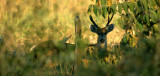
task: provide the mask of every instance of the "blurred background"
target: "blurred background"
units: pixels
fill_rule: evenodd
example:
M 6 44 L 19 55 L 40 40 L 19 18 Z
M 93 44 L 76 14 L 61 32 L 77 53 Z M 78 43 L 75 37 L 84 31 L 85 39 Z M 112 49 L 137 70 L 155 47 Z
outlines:
M 94 1 L 76 0 L 64 0 L 66 1 L 58 0 L 45 0 L 47 1 L 40 0 L 34 1 L 30 0 L 26 1 L 16 0 L 1 0 L 1 6 L 0 11 L 1 9 L 0 20 L 1 18 L 0 31 L 1 35 L 3 35 L 5 40 L 6 39 L 9 43 L 5 45 L 9 47 L 9 46 L 13 45 L 13 46 L 9 48 L 12 49 L 12 47 L 22 47 L 23 50 L 27 51 L 34 45 L 49 39 L 57 40 L 58 41 L 67 36 L 71 35 L 73 36 L 69 39 L 68 43 L 74 43 L 74 29 L 75 31 L 74 19 L 76 15 L 79 15 L 81 19 L 82 29 L 82 37 L 89 43 L 96 43 L 97 41 L 97 36 L 89 30 L 89 26 L 91 23 L 89 19 L 89 15 L 87 14 L 88 6 L 91 4 L 95 3 Z M 123 36 L 124 31 L 123 31 L 119 29 L 115 29 L 111 34 L 108 34 L 108 43 L 110 44 L 115 43 L 119 43 L 120 41 Z M 97 18 L 94 15 L 96 22 L 99 26 L 104 27 L 107 22 L 107 19 L 101 18 L 103 17 Z M 117 16 L 115 16 L 112 21 L 113 22 L 110 22 L 115 24 L 116 28 L 118 28 L 117 20 Z
M 85 54 L 85 56 L 82 56 L 81 61 L 83 64 L 81 65 L 77 74 L 81 76 L 82 75 L 105 76 L 154 76 L 152 75 L 159 76 L 160 74 L 159 66 L 160 62 L 159 60 L 160 56 L 159 47 L 160 40 L 159 42 L 160 35 L 159 31 L 160 11 L 160 0 L 146 0 L 149 2 L 145 3 L 145 0 L 83 0 L 0 0 L 0 75 L 4 76 L 21 75 L 19 76 L 38 75 L 52 75 L 56 76 L 63 75 L 74 75 L 74 70 L 72 60 L 74 60 L 74 52 L 67 54 L 63 53 L 61 54 L 62 58 L 66 58 L 66 62 L 70 63 L 65 65 L 65 61 L 60 63 L 58 61 L 50 64 L 50 57 L 44 61 L 40 61 L 44 59 L 42 58 L 36 63 L 32 62 L 32 49 L 37 45 L 45 41 L 49 40 L 53 40 L 53 42 L 57 42 L 62 40 L 63 38 L 71 36 L 67 42 L 68 43 L 74 44 L 75 38 L 75 24 L 74 20 L 77 15 L 81 18 L 82 32 L 82 39 L 84 43 L 89 44 L 95 44 L 97 41 L 97 35 L 90 31 L 89 25 L 93 23 L 89 20 L 89 15 L 91 14 L 96 23 L 101 27 L 105 26 L 107 22 L 107 19 L 100 15 L 99 16 L 95 15 L 95 8 L 99 8 L 98 1 L 105 1 L 100 4 L 105 3 L 106 7 L 110 6 L 115 9 L 118 10 L 114 16 L 111 22 L 115 24 L 115 29 L 107 35 L 108 52 L 106 58 L 103 60 L 95 58 L 95 54 L 89 51 L 89 54 Z M 93 9 L 94 13 L 88 12 L 88 10 L 92 5 L 95 6 Z M 42 66 L 44 62 L 48 63 L 47 66 L 41 68 L 34 65 L 38 65 Z M 95 50 L 94 48 L 88 48 L 84 50 L 88 50 Z M 47 55 L 42 54 L 39 55 L 46 58 Z M 56 58 L 54 59 L 61 60 L 60 58 Z M 114 3 L 117 7 L 114 8 Z M 148 14 L 148 11 L 153 12 Z M 142 11 L 144 13 L 138 13 Z M 145 35 L 147 31 L 147 36 Z M 71 59 L 71 65 L 70 61 Z

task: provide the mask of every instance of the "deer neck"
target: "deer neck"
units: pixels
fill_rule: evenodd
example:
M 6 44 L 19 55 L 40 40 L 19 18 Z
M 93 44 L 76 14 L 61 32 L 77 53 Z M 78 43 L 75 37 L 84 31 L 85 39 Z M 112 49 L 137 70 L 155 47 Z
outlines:
M 100 50 L 104 50 L 102 51 L 107 50 L 107 40 L 105 40 L 102 44 L 99 40 L 98 38 L 97 43 L 97 49 Z

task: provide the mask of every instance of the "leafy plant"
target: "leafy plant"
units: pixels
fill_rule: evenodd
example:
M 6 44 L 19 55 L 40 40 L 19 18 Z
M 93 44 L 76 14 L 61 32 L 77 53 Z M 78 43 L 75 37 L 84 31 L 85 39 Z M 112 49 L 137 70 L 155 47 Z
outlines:
M 156 33 L 159 33 L 159 31 L 155 29 L 159 29 L 160 17 L 160 9 L 158 0 L 136 0 L 138 1 L 130 2 L 126 2 L 118 4 L 118 10 L 120 11 L 118 11 L 122 18 L 123 19 L 119 19 L 119 22 L 126 31 L 129 36 L 127 36 L 129 42 L 131 38 L 132 39 L 136 40 L 135 39 L 137 38 L 135 37 L 140 37 L 140 35 L 145 35 L 150 37 L 153 36 L 157 38 L 155 39 L 159 39 L 159 35 Z M 122 11 L 122 10 L 124 10 L 123 14 Z M 138 43 L 133 43 L 136 44 Z

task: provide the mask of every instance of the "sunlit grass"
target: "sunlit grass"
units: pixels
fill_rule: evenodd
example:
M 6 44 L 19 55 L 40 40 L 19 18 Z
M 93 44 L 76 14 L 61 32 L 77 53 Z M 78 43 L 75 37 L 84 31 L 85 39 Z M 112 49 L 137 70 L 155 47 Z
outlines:
M 10 73 L 10 72 L 14 74 L 19 74 L 23 75 L 24 71 L 29 72 L 32 65 L 29 60 L 30 58 L 28 54 L 30 53 L 30 49 L 34 46 L 42 42 L 50 39 L 56 42 L 59 41 L 65 37 L 72 35 L 68 42 L 70 43 L 74 43 L 74 37 L 75 39 L 74 32 L 75 28 L 74 21 L 75 16 L 79 14 L 82 22 L 82 27 L 86 29 L 84 31 L 82 28 L 84 36 L 88 36 L 89 35 L 85 35 L 89 30 L 88 31 L 88 26 L 90 23 L 88 17 L 87 10 L 88 4 L 89 6 L 89 1 L 82 0 L 78 1 L 74 0 L 53 0 L 55 1 L 49 0 L 45 1 L 41 0 L 35 1 L 30 0 L 26 1 L 17 0 L 13 0 L 7 1 L 9 0 L 2 0 L 0 4 L 0 21 L 1 19 L 0 26 L 0 36 L 1 34 L 4 40 L 3 45 L 4 46 L 0 48 L 1 49 L 0 60 L 3 61 L 0 66 L 0 70 L 2 69 L 4 70 L 0 72 L 0 74 L 6 75 Z M 55 69 L 55 75 L 59 73 L 60 75 L 60 70 L 64 68 L 64 67 L 59 66 L 62 68 Z M 33 70 L 33 75 L 37 75 L 37 73 L 41 71 L 39 70 L 35 70 L 34 72 Z M 27 68 L 23 70 L 22 70 L 21 66 L 22 67 L 28 67 L 28 70 Z M 14 71 L 12 67 L 16 67 Z M 5 68 L 10 66 L 10 69 Z M 5 52 L 8 50 L 9 54 Z M 46 55 L 42 55 L 42 57 L 44 56 Z M 6 65 L 1 65 L 4 64 Z
M 49 40 L 53 40 L 53 43 L 57 43 L 64 38 L 72 35 L 70 39 L 66 42 L 74 44 L 75 38 L 75 25 L 74 20 L 77 14 L 81 17 L 82 31 L 82 39 L 84 43 L 83 47 L 87 44 L 93 44 L 97 42 L 97 35 L 91 32 L 89 26 L 91 23 L 89 19 L 89 13 L 87 13 L 88 6 L 97 0 L 92 1 L 88 0 L 35 0 L 37 1 L 29 0 L 1 0 L 0 5 L 0 36 L 2 35 L 4 42 L 0 41 L 0 75 L 15 75 L 13 74 L 26 75 L 73 75 L 74 56 L 74 51 L 67 53 L 63 52 L 58 55 L 47 57 L 46 53 L 40 53 L 42 59 L 36 64 L 32 62 L 32 52 L 33 52 L 32 48 L 42 42 Z M 92 48 L 85 48 L 85 51 L 82 50 L 81 52 L 88 52 L 88 54 L 84 54 L 81 59 L 82 63 L 79 69 L 80 70 L 79 75 L 90 75 L 90 72 L 96 75 L 106 75 L 108 76 L 113 75 L 117 75 L 115 69 L 125 66 L 126 67 L 121 69 L 125 70 L 129 64 L 126 62 L 127 66 L 123 65 L 123 60 L 121 63 L 123 66 L 117 64 L 123 57 L 127 59 L 128 58 L 123 56 L 124 49 L 119 47 L 120 42 L 124 35 L 125 31 L 121 29 L 117 21 L 121 18 L 116 13 L 111 23 L 115 23 L 115 29 L 107 35 L 108 44 L 109 44 L 107 55 L 104 60 L 98 59 L 95 53 L 95 49 L 91 47 Z M 100 27 L 104 27 L 107 23 L 107 19 L 105 19 L 101 16 L 97 17 L 92 14 L 95 21 Z M 37 69 L 37 65 L 42 65 L 44 64 L 40 62 L 45 62 L 46 59 L 46 66 Z M 129 49 L 126 45 L 128 51 L 137 50 L 137 48 L 133 48 Z M 55 58 L 55 62 L 54 60 L 53 56 Z M 53 62 L 51 61 L 53 57 Z

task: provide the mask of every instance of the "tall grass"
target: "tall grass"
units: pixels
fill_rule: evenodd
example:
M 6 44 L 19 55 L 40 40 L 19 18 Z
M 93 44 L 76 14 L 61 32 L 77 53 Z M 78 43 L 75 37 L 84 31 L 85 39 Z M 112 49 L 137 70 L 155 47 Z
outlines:
M 86 0 L 26 0 L 0 0 L 0 75 L 29 75 L 33 76 L 38 75 L 55 75 L 53 76 L 62 75 L 73 75 L 73 64 L 72 60 L 74 60 L 74 52 L 68 53 L 62 52 L 60 56 L 53 56 L 49 57 L 46 60 L 47 65 L 44 65 L 45 67 L 40 68 L 35 65 L 43 65 L 42 61 L 40 60 L 36 63 L 32 62 L 32 53 L 31 48 L 36 45 L 47 40 L 53 40 L 54 43 L 58 42 L 65 37 L 72 35 L 68 42 L 69 43 L 74 43 L 75 35 L 75 30 L 74 19 L 76 15 L 80 15 L 82 27 L 82 38 L 84 43 L 95 43 L 97 38 L 96 34 L 89 31 L 89 27 L 90 23 L 87 11 L 89 5 L 95 2 Z M 107 50 L 109 50 L 105 59 L 98 59 L 95 52 L 93 47 L 90 47 L 81 52 L 87 52 L 82 56 L 81 60 L 83 64 L 80 64 L 77 74 L 81 76 L 82 75 L 105 76 L 120 76 L 131 75 L 135 76 L 140 75 L 153 75 L 154 71 L 153 64 L 155 48 L 158 48 L 158 43 L 151 39 L 151 40 L 144 37 L 144 39 L 139 39 L 140 45 L 145 48 L 126 46 L 117 46 L 119 47 L 113 46 Z M 116 29 L 108 35 L 108 43 L 111 45 L 117 43 L 119 44 L 124 33 L 119 27 L 117 30 L 118 23 L 116 22 L 120 17 L 116 15 L 111 23 L 115 23 Z M 101 17 L 96 18 L 93 14 L 93 17 L 97 24 L 101 27 L 105 25 L 107 20 Z M 50 63 L 50 58 L 57 60 L 53 63 Z M 41 57 L 46 57 L 42 52 Z M 159 64 L 157 60 L 157 65 Z M 41 59 L 44 60 L 46 59 Z
M 86 1 L 80 0 L 82 1 L 70 0 L 65 1 L 57 0 L 53 0 L 55 1 L 50 0 L 44 1 L 40 0 L 36 1 L 27 0 L 29 1 L 13 0 L 9 0 L 11 1 L 6 0 L 2 0 L 4 1 L 1 1 L 1 17 L 0 15 L 1 22 L 1 26 L 0 31 L 1 29 L 1 34 L 5 36 L 3 37 L 9 42 L 17 45 L 18 46 L 24 46 L 30 47 L 33 45 L 45 40 L 50 39 L 57 40 L 61 40 L 63 37 L 68 36 L 72 34 L 73 36 L 71 37 L 74 37 L 74 18 L 76 14 L 81 14 L 79 15 L 83 18 L 82 21 L 85 28 L 87 24 L 88 26 L 89 24 L 89 23 L 86 12 L 87 8 L 86 8 L 89 3 Z M 73 43 L 73 38 L 69 41 Z M 12 40 L 13 41 L 8 41 L 8 40 Z M 29 49 L 28 47 L 27 51 Z M 10 38 L 8 39 L 5 38 Z M 21 44 L 19 45 L 16 44 Z
M 88 26 L 90 23 L 87 12 L 88 6 L 90 3 L 90 1 L 80 0 L 35 0 L 37 1 L 29 0 L 25 1 L 21 0 L 1 0 L 0 5 L 0 34 L 3 38 L 3 44 L 1 41 L 0 50 L 0 61 L 1 59 L 0 66 L 0 75 L 37 75 L 41 74 L 43 75 L 52 73 L 50 74 L 58 75 L 62 73 L 62 69 L 68 76 L 70 72 L 70 68 L 69 70 L 66 70 L 71 67 L 67 65 L 64 67 L 60 65 L 62 64 L 52 64 L 58 66 L 54 68 L 48 68 L 42 69 L 44 70 L 34 68 L 34 63 L 31 63 L 30 52 L 32 47 L 42 42 L 50 39 L 56 42 L 57 42 L 64 38 L 65 37 L 72 35 L 73 36 L 69 39 L 68 43 L 74 43 L 74 37 L 75 37 L 74 33 L 75 27 L 74 23 L 74 19 L 76 15 L 80 15 L 81 20 L 82 24 L 82 37 L 87 41 L 89 37 L 92 33 L 89 31 L 89 27 Z M 38 64 L 36 65 L 40 64 L 42 63 L 36 63 Z

